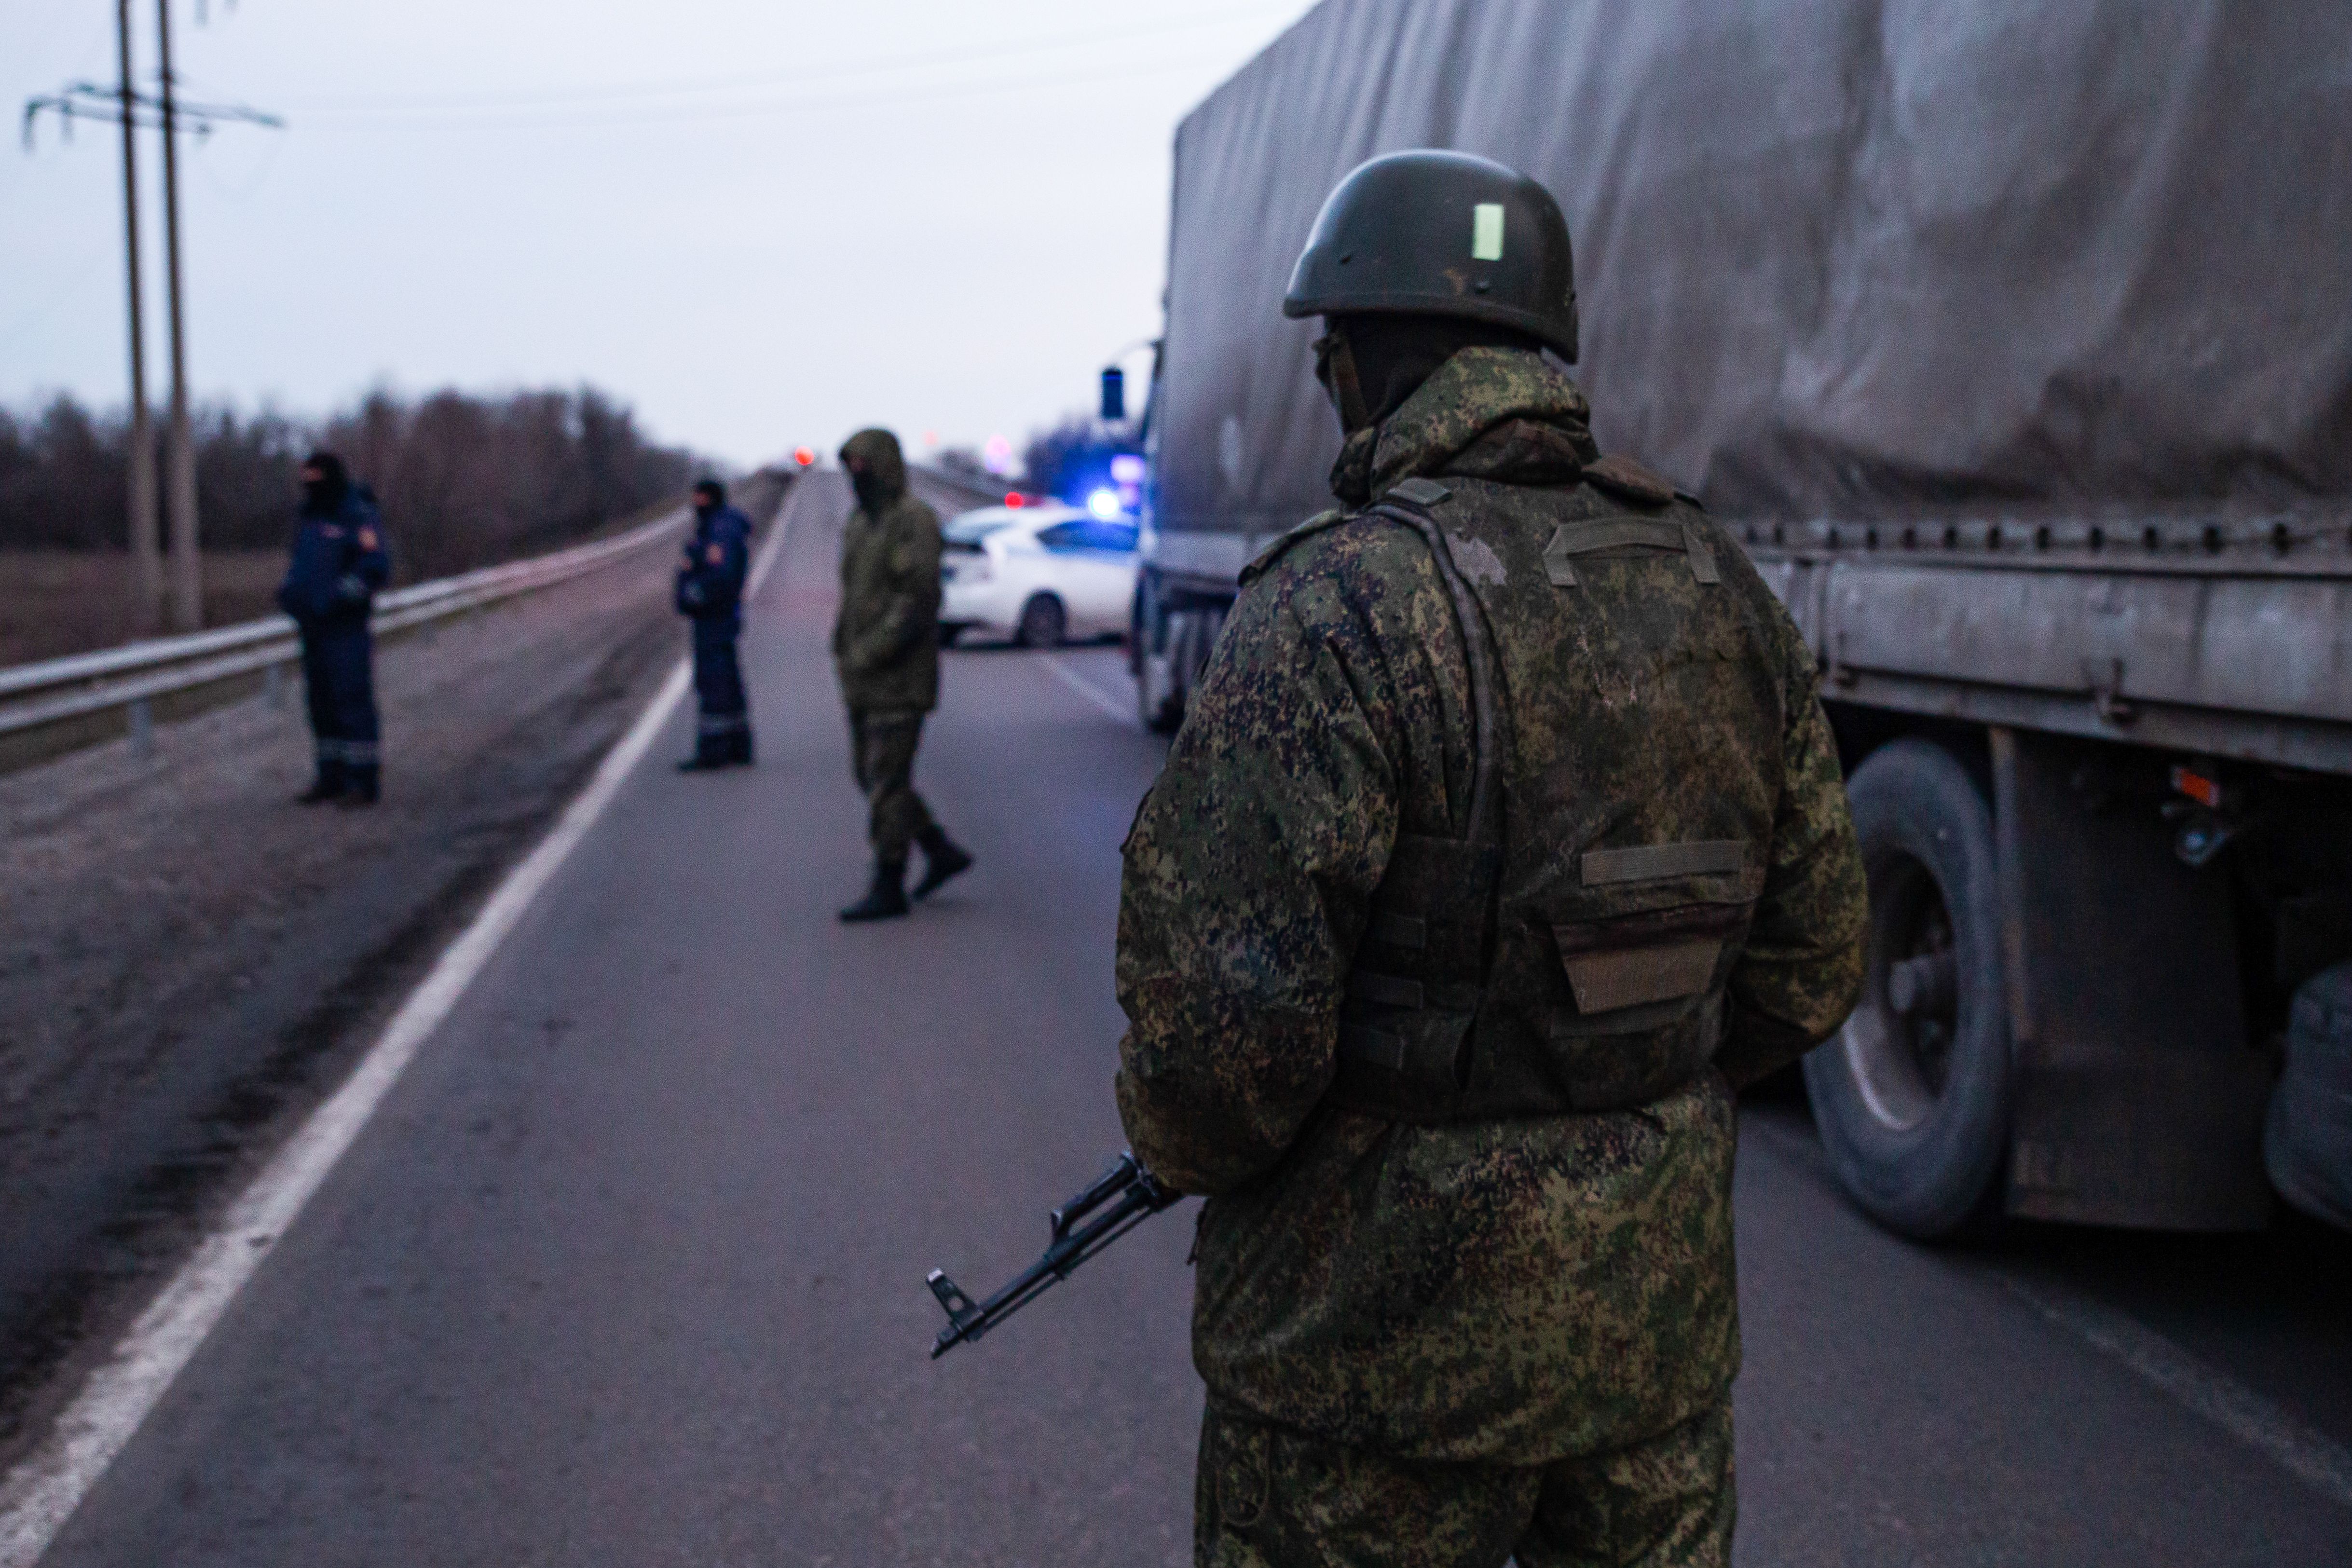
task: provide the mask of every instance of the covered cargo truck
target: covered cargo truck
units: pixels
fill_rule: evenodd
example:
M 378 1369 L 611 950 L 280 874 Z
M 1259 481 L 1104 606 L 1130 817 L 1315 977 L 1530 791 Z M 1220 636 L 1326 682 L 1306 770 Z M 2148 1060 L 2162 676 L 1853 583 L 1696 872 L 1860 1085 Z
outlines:
M 1576 244 L 1586 386 L 1600 442 L 1673 475 L 1742 538 L 1818 653 L 1870 867 L 1874 917 L 1866 1000 L 1804 1074 L 1832 1162 L 1860 1204 L 1898 1229 L 1936 1235 L 1996 1206 L 2015 1214 L 2116 1225 L 2226 1228 L 2262 1224 L 2273 1195 L 2352 1225 L 2352 16 L 2338 0 L 2063 0 L 2027 7 L 1863 0 L 1327 0 L 1195 110 L 1177 132 L 1166 326 L 1150 420 L 1153 479 L 1133 645 L 1145 719 L 1172 725 L 1253 553 L 1323 506 L 1339 431 L 1310 371 L 1315 324 L 1280 317 L 1284 283 L 1324 194 L 1355 163 L 1401 147 L 1459 147 L 1526 169 L 1560 198 Z

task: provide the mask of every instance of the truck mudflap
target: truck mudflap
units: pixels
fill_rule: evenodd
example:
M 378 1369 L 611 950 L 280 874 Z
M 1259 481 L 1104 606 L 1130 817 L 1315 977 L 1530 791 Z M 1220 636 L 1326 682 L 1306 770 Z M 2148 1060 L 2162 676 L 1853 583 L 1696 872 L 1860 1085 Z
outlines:
M 2015 1065 L 2006 1209 L 2021 1217 L 2118 1226 L 2208 1230 L 2250 1229 L 2265 1224 L 2273 1199 L 2263 1160 L 2263 1124 L 2276 1070 L 2269 1051 L 2247 1039 L 2231 888 L 2220 869 L 2184 864 L 2172 829 L 2150 811 L 2101 810 L 2080 781 L 2105 747 L 2001 727 L 1992 731 L 1992 766 L 2001 880 L 2002 935 Z
M 2340 964 L 2319 974 L 2299 988 L 2294 1002 L 2284 1070 L 2272 1101 L 2264 1130 L 2264 1158 L 2271 1180 L 2282 1197 L 2303 1211 L 2346 1229 L 2352 1229 L 2352 964 Z

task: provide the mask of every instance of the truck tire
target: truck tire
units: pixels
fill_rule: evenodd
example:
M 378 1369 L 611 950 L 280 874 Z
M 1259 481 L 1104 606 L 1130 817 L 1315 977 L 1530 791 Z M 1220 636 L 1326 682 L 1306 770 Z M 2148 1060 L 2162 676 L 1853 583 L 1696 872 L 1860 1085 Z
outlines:
M 2010 1131 L 2011 1040 L 2000 947 L 1998 854 L 1990 808 L 1969 772 L 1950 752 L 1925 740 L 1906 739 L 1871 755 L 1850 779 L 1849 794 L 1871 896 L 1864 998 L 1840 1033 L 1806 1056 L 1802 1071 L 1821 1135 L 1841 1183 L 1863 1209 L 1892 1230 L 1923 1239 L 1948 1235 L 1986 1210 L 2002 1170 Z
M 2304 983 L 2294 998 L 2284 1070 L 2267 1112 L 2264 1145 L 2266 1166 L 2275 1190 L 2296 1208 L 2340 1228 L 2352 1230 L 2352 963 L 2336 965 Z
M 1145 639 L 1137 678 L 1139 716 L 1148 732 L 1171 737 L 1181 725 L 1188 688 L 1190 647 L 1199 618 L 1197 613 L 1161 612 L 1156 633 Z
M 1148 732 L 1171 736 L 1181 724 L 1182 714 L 1181 690 L 1174 678 L 1175 616 L 1160 609 L 1150 573 L 1139 573 L 1131 615 L 1130 669 L 1136 683 L 1139 720 Z
M 1183 712 L 1182 693 L 1173 680 L 1171 659 L 1168 655 L 1145 653 L 1136 677 L 1139 719 L 1148 732 L 1164 736 L 1172 736 L 1181 726 Z

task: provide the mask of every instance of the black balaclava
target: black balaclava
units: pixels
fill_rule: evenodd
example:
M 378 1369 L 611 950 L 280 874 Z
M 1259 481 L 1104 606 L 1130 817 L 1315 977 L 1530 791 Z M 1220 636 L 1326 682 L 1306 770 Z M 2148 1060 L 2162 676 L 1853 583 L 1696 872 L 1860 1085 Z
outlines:
M 693 489 L 693 507 L 698 516 L 706 517 L 717 512 L 725 505 L 726 494 L 724 486 L 717 480 L 706 479 L 698 483 Z
M 331 452 L 318 451 L 304 460 L 302 516 L 331 518 L 340 512 L 351 487 L 347 471 L 341 458 Z M 314 480 L 308 476 L 312 471 L 320 476 Z
M 1316 342 L 1317 372 L 1341 419 L 1343 435 L 1384 422 L 1444 363 L 1460 350 L 1475 347 L 1498 347 L 1539 351 L 1539 341 L 1524 332 L 1480 321 L 1424 314 L 1349 314 L 1327 318 L 1327 335 Z
M 870 517 L 877 517 L 905 493 L 907 483 L 902 452 L 895 436 L 886 430 L 877 427 L 859 431 L 844 444 L 839 457 L 848 475 L 861 509 Z

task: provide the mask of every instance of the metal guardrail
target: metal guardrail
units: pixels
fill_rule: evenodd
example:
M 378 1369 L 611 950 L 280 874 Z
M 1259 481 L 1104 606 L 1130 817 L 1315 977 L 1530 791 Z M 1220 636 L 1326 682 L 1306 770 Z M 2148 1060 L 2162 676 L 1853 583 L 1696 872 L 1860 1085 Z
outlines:
M 0 773 L 16 770 L 80 747 L 128 736 L 146 745 L 157 722 L 186 716 L 271 687 L 299 656 L 297 629 L 289 617 L 276 615 L 236 625 L 0 670 Z M 688 514 L 683 507 L 612 538 L 379 594 L 375 601 L 372 625 L 379 636 L 387 636 L 565 581 L 647 549 L 679 530 Z
M 1001 504 L 1008 491 L 1022 488 L 1011 482 L 984 476 L 975 476 L 927 465 L 909 463 L 908 466 L 911 476 L 949 491 L 961 493 L 968 497 L 970 507 L 978 507 Z

